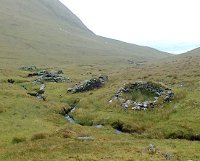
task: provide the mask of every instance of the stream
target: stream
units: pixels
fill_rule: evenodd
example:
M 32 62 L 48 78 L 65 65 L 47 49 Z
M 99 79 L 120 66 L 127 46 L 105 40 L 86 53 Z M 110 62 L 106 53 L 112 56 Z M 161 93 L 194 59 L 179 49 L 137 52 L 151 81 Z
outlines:
M 69 122 L 73 124 L 77 124 L 73 117 L 70 116 L 70 112 L 71 113 L 75 112 L 76 108 L 76 106 L 72 107 L 71 108 L 66 110 L 67 109 L 64 109 L 65 115 L 64 116 Z M 78 137 L 78 139 L 88 140 L 92 140 L 96 138 L 92 136 L 84 136 L 82 137 Z M 117 129 L 115 129 L 115 133 L 118 134 L 122 134 L 123 132 Z M 102 126 L 104 125 L 99 124 L 95 126 L 95 127 L 99 129 L 104 127 Z
M 64 109 L 65 114 L 64 117 L 71 123 L 76 124 L 76 122 L 69 114 L 69 113 L 73 113 L 76 109 L 76 106 L 72 107 L 68 110 Z

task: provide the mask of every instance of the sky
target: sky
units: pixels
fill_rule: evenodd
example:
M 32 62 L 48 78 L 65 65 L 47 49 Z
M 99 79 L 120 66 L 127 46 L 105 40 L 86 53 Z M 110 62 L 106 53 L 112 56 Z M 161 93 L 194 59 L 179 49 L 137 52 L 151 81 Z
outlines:
M 177 54 L 185 52 L 195 48 L 200 47 L 200 19 L 199 21 L 200 13 L 200 0 L 59 0 L 64 4 L 76 15 L 77 15 L 86 26 L 96 34 L 102 36 L 119 40 L 144 46 L 148 46 L 164 51 Z

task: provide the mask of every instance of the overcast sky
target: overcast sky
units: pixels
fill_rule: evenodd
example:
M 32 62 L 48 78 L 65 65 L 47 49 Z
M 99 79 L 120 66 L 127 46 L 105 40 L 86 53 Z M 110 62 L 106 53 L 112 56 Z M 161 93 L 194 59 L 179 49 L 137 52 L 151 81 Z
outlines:
M 175 53 L 181 53 L 192 49 L 200 46 L 200 0 L 59 0 L 63 3 L 74 13 L 81 19 L 86 26 L 96 34 L 99 35 L 124 41 L 127 42 L 146 46 L 150 46 L 164 51 Z

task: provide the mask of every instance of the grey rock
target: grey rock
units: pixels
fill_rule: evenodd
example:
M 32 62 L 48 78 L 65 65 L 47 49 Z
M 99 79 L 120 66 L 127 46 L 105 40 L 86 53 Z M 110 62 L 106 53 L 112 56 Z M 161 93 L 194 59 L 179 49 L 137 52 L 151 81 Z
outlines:
M 69 88 L 68 87 L 67 92 L 72 92 L 73 90 L 73 88 Z
M 46 87 L 46 85 L 45 84 L 41 84 L 39 91 L 40 89 L 41 91 L 45 89 Z
M 78 84 L 71 88 L 67 88 L 69 89 L 66 91 L 70 92 L 75 93 L 87 91 L 93 90 L 93 89 L 102 87 L 105 83 L 107 80 L 108 82 L 108 77 L 106 76 L 101 76 L 98 78 L 93 78 L 89 80 L 86 80 L 82 82 L 79 84 Z
M 65 117 L 70 123 L 75 124 L 76 123 L 74 119 L 68 115 L 66 113 Z
M 94 140 L 96 138 L 93 136 L 81 136 L 79 137 L 78 138 L 78 139 L 85 140 Z
M 122 134 L 122 131 L 116 129 L 115 132 L 117 134 Z
M 97 125 L 94 127 L 99 128 L 103 128 L 103 125 Z
M 173 155 L 170 153 L 165 153 L 164 156 L 166 160 L 172 160 L 173 159 Z
M 150 143 L 147 149 L 150 154 L 155 154 L 156 153 L 156 149 L 155 145 L 151 144 Z
M 69 80 L 69 78 L 65 78 L 65 77 L 60 75 L 56 73 L 57 74 L 49 72 L 48 72 L 45 70 L 40 71 L 38 72 L 38 76 L 40 76 L 39 78 L 34 81 L 34 83 L 38 83 L 36 84 L 41 83 L 45 82 L 43 81 L 50 82 L 66 82 L 64 81 Z

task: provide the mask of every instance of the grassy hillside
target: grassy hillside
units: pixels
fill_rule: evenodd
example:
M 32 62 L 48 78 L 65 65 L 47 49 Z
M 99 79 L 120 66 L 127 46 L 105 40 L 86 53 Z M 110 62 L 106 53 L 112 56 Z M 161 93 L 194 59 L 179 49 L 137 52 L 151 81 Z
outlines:
M 4 59 L 5 61 L 9 59 L 9 65 L 16 64 L 20 65 L 34 63 L 34 64 L 44 62 L 44 64 L 51 64 L 53 63 L 57 65 L 64 62 L 67 64 L 73 62 L 81 64 L 90 62 L 97 63 L 100 58 L 105 63 L 123 61 L 127 62 L 128 59 L 145 60 L 151 60 L 165 57 L 170 55 L 147 47 L 141 47 L 97 36 L 87 29 L 81 21 L 62 4 L 57 0 L 28 0 L 30 1 L 22 0 L 7 0 L 1 2 L 0 11 L 1 15 L 0 20 L 0 43 L 1 41 L 0 52 L 1 60 Z M 81 63 L 77 58 L 81 59 Z
M 200 70 L 200 53 L 198 49 L 185 54 L 155 61 L 158 57 L 163 59 L 166 55 L 150 48 L 142 47 L 96 36 L 83 25 L 73 14 L 57 1 L 33 0 L 6 0 L 0 4 L 0 35 L 0 150 L 0 161 L 25 161 L 29 160 L 36 161 L 79 161 L 97 161 L 101 160 L 114 161 L 132 161 L 136 160 L 147 161 L 163 161 L 168 159 L 181 161 L 194 160 L 200 160 L 200 129 L 199 125 L 200 111 L 200 103 L 199 99 L 200 89 Z M 161 82 L 171 88 L 176 93 L 173 101 L 145 111 L 124 110 L 119 104 L 112 104 L 108 102 L 117 90 L 125 83 L 139 80 Z M 20 70 L 19 66 L 36 65 L 41 69 L 55 70 L 62 69 L 65 77 L 70 77 L 70 81 L 59 83 L 47 82 L 45 91 L 46 101 L 42 101 L 28 94 L 28 91 L 35 91 L 39 87 L 31 82 L 37 77 L 26 77 L 32 72 Z M 86 92 L 73 94 L 67 93 L 67 89 L 84 80 L 99 76 L 103 74 L 109 75 L 109 82 L 101 88 Z M 76 102 L 78 108 L 71 114 L 78 124 L 71 124 L 61 115 L 63 107 L 68 108 Z M 157 147 L 155 151 L 149 151 L 149 144 L 153 144 Z M 135 62 L 144 62 L 146 64 L 128 63 L 128 59 Z M 84 140 L 79 138 L 90 135 L 92 139 Z M 121 127 L 122 133 L 116 131 L 117 126 Z M 95 125 L 103 125 L 103 128 L 96 128 Z M 7 81 L 13 80 L 14 84 Z

